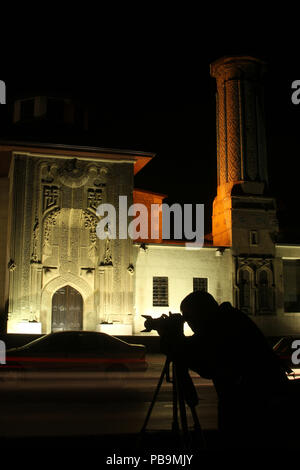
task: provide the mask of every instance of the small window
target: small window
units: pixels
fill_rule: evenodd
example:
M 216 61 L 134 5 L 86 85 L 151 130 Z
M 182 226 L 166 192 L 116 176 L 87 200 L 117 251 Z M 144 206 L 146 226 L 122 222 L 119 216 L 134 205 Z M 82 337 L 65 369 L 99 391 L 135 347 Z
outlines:
M 252 231 L 250 231 L 250 245 L 253 246 L 258 245 L 258 232 L 254 230 Z
M 153 306 L 167 306 L 169 305 L 168 298 L 168 277 L 153 277 Z
M 202 278 L 194 277 L 193 280 L 193 291 L 202 291 L 207 292 L 208 283 L 208 279 L 206 278 Z

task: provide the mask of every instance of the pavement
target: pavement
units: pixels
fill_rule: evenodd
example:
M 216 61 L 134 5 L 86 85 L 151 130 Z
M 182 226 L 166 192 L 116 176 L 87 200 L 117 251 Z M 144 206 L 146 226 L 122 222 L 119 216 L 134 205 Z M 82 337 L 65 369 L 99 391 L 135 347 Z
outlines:
M 187 434 L 173 432 L 170 428 L 166 429 L 147 429 L 144 433 L 138 432 L 117 433 L 103 432 L 90 434 L 78 432 L 73 435 L 33 435 L 23 436 L 13 435 L 0 437 L 0 451 L 6 451 L 13 449 L 42 449 L 55 450 L 60 449 L 64 451 L 86 452 L 84 450 L 96 451 L 99 459 L 99 465 L 128 465 L 123 459 L 133 457 L 140 458 L 139 462 L 135 467 L 144 468 L 164 464 L 187 466 L 188 461 L 183 459 L 192 456 L 192 463 L 198 465 L 206 456 L 237 453 L 238 451 L 251 450 L 251 454 L 256 450 L 274 453 L 280 450 L 292 452 L 299 447 L 298 439 L 279 445 L 275 443 L 266 445 L 262 443 L 254 445 L 253 441 L 248 441 L 242 446 L 237 446 L 234 442 L 221 438 L 216 425 L 216 421 L 210 421 L 210 426 L 204 425 L 201 433 L 196 432 L 190 428 Z M 143 384 L 149 384 L 149 397 L 153 392 L 165 363 L 165 356 L 160 354 L 148 354 L 149 367 L 146 372 L 137 375 L 137 379 L 144 379 Z M 196 374 L 190 373 L 193 379 L 204 391 L 212 386 L 211 382 L 201 378 Z M 26 383 L 19 393 L 26 392 Z M 135 466 L 133 461 L 129 461 L 132 468 Z M 168 457 L 171 461 L 162 461 Z M 161 456 L 161 461 L 156 460 Z M 124 387 L 124 378 L 122 382 Z

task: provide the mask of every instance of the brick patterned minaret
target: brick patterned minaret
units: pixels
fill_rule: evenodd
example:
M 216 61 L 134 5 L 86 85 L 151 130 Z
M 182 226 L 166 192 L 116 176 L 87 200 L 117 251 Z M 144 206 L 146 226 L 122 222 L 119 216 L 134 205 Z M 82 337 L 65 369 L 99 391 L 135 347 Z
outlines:
M 215 78 L 217 83 L 217 108 L 216 112 L 217 130 L 217 194 L 213 206 L 213 219 L 212 224 L 214 245 L 234 245 L 234 229 L 233 222 L 235 215 L 238 226 L 237 211 L 234 215 L 234 209 L 248 203 L 248 209 L 253 208 L 254 199 L 258 199 L 261 204 L 265 188 L 268 181 L 265 130 L 263 89 L 262 81 L 266 68 L 265 63 L 258 59 L 246 56 L 239 56 L 235 57 L 224 57 L 213 62 L 210 66 L 211 76 Z M 250 216 L 249 229 L 256 229 L 254 219 Z M 243 214 L 244 219 L 249 214 L 249 210 Z

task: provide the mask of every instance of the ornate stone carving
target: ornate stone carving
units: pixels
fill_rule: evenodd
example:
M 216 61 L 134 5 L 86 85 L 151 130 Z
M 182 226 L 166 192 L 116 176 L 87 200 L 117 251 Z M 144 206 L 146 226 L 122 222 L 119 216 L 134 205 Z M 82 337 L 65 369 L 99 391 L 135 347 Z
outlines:
M 96 178 L 93 182 L 94 186 L 96 186 L 98 188 L 102 188 L 106 186 L 106 184 L 102 182 L 99 178 Z
M 50 208 L 55 206 L 58 205 L 59 190 L 57 186 L 44 186 L 43 191 L 43 210 L 45 211 Z
M 97 167 L 96 170 L 96 176 L 94 180 L 93 181 L 94 186 L 95 186 L 98 188 L 102 188 L 106 186 L 107 185 L 103 182 L 103 178 L 105 182 L 109 172 L 107 168 L 105 167 L 100 167 L 102 168 Z
M 8 263 L 8 268 L 10 272 L 11 270 L 11 272 L 15 270 L 16 269 L 16 265 L 14 261 L 15 260 L 10 259 L 10 261 Z
M 104 258 L 101 264 L 101 266 L 113 266 L 112 259 L 111 242 L 108 236 L 105 241 L 105 253 Z
M 239 96 L 239 82 L 235 80 L 226 82 L 226 103 L 227 147 L 228 182 L 234 182 L 240 180 L 240 161 L 241 157 L 240 148 L 240 127 Z
M 30 262 L 33 263 L 37 263 L 39 262 L 38 251 L 38 247 L 39 229 L 39 221 L 37 217 L 35 219 L 35 223 L 33 229 L 33 244 L 31 258 Z
M 95 270 L 95 268 L 89 267 L 87 268 L 81 268 L 81 275 L 84 274 L 88 276 L 93 275 L 93 274 Z
M 217 151 L 218 159 L 218 171 L 219 169 L 218 180 L 219 184 L 225 184 L 227 181 L 227 140 L 226 117 L 226 96 L 224 83 L 218 83 L 217 100 L 217 126 L 218 132 L 217 137 L 218 137 L 217 141 L 218 145 Z
M 42 183 L 51 183 L 54 181 L 54 177 L 52 173 L 53 167 L 49 162 L 46 166 L 45 163 L 42 163 L 41 168 L 42 176 L 42 180 L 41 178 Z
M 58 172 L 60 180 L 63 184 L 69 187 L 76 188 L 80 187 L 87 183 L 89 177 L 86 166 L 78 162 L 76 158 L 71 160 L 67 160 Z
M 238 306 L 247 313 L 256 315 L 265 314 L 272 314 L 274 306 L 274 291 L 275 287 L 274 283 L 273 260 L 272 258 L 266 258 L 247 257 L 243 258 L 238 258 L 236 268 L 236 281 L 238 297 Z M 249 302 L 248 309 L 243 305 L 246 287 Z M 247 277 L 248 275 L 248 280 L 246 283 Z
M 94 258 L 97 248 L 97 240 L 96 227 L 99 220 L 97 217 L 88 210 L 83 210 L 84 222 L 84 224 L 85 228 L 89 229 L 89 255 Z
M 98 206 L 102 201 L 102 189 L 98 188 L 97 189 L 91 188 L 89 188 L 87 192 L 87 207 L 96 211 L 96 210 Z
M 57 267 L 51 266 L 43 266 L 44 272 L 44 274 L 50 274 L 53 270 L 57 270 Z
M 59 215 L 60 209 L 61 208 L 55 208 L 54 210 L 49 213 L 46 217 L 44 221 L 44 227 L 43 246 L 49 245 L 49 243 L 52 228 L 56 223 L 57 216 Z
M 134 266 L 131 264 L 130 264 L 127 269 L 128 273 L 131 275 L 135 274 L 134 273 Z
M 22 155 L 14 167 L 14 187 L 19 189 L 13 193 L 12 228 L 18 227 L 18 221 L 23 220 L 21 232 L 16 229 L 12 240 L 10 255 L 12 259 L 6 268 L 8 277 L 11 281 L 9 296 L 9 312 L 13 313 L 11 321 L 16 322 L 21 315 L 37 314 L 42 323 L 43 333 L 51 331 L 52 297 L 56 289 L 68 284 L 80 292 L 84 300 L 83 309 L 84 329 L 94 329 L 103 312 L 112 313 L 121 319 L 127 312 L 132 310 L 133 296 L 133 279 L 126 270 L 132 258 L 131 242 L 123 241 L 119 242 L 105 236 L 103 241 L 97 237 L 96 229 L 99 219 L 95 211 L 101 202 L 117 203 L 120 191 L 130 197 L 132 178 L 132 164 L 125 165 L 117 160 L 113 162 L 108 155 L 78 157 L 78 161 L 58 155 L 50 149 L 43 155 Z M 103 290 L 101 276 L 105 278 Z
M 218 184 L 222 185 L 228 182 L 234 183 L 240 181 L 255 181 L 258 177 L 258 145 L 257 138 L 258 126 L 261 132 L 260 139 L 260 153 L 265 154 L 265 140 L 263 134 L 264 130 L 257 125 L 263 123 L 262 111 L 256 102 L 262 100 L 260 82 L 265 70 L 265 65 L 261 60 L 246 56 L 234 56 L 232 57 L 224 57 L 212 63 L 210 67 L 211 74 L 217 81 L 218 98 L 217 103 L 217 124 L 218 166 Z
M 83 211 L 85 223 L 84 224 L 86 228 L 89 228 L 90 236 L 90 243 L 94 244 L 97 240 L 96 230 L 96 226 L 98 222 L 98 220 L 96 216 L 87 210 L 85 210 Z

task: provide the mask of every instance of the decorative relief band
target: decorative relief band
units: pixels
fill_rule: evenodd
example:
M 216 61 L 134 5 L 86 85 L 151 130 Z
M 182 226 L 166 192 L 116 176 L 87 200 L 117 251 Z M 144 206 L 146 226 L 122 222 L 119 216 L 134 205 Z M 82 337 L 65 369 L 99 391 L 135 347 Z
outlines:
M 39 221 L 37 217 L 35 219 L 35 223 L 33 229 L 33 244 L 31 258 L 31 263 L 35 263 L 39 262 L 38 251 L 38 247 L 39 229 Z
M 86 166 L 79 163 L 75 157 L 74 159 L 66 161 L 59 171 L 59 176 L 60 180 L 64 185 L 69 187 L 76 188 L 80 187 L 86 184 L 89 178 Z
M 99 204 L 101 204 L 103 196 L 102 193 L 102 189 L 98 188 L 97 189 L 91 188 L 89 188 L 87 192 L 87 207 L 92 209 L 96 211 L 97 208 Z
M 50 235 L 51 235 L 52 227 L 56 224 L 56 220 L 59 214 L 60 210 L 60 208 L 56 208 L 48 214 L 44 221 L 44 229 L 43 246 L 49 245 Z

